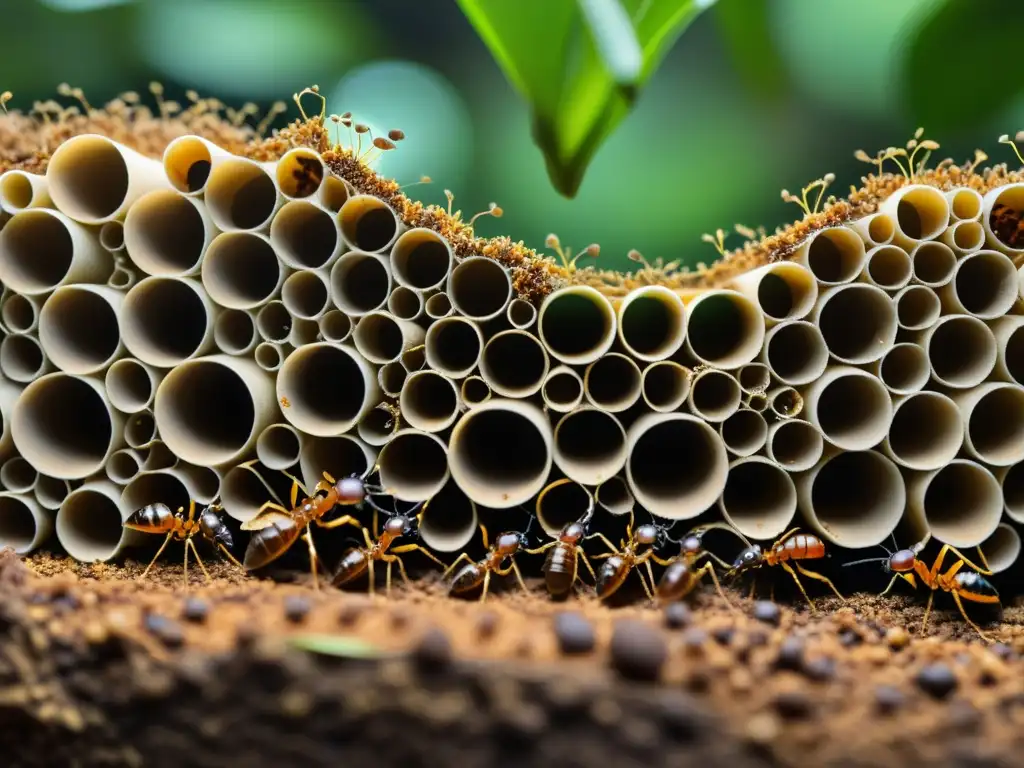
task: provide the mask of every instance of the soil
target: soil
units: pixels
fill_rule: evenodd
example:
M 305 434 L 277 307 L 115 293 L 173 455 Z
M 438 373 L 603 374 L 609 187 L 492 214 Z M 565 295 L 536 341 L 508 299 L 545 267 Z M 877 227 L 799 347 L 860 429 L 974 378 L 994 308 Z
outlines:
M 0 723 L 0 747 L 8 766 L 428 765 L 433 766 L 571 765 L 836 766 L 903 765 L 915 759 L 942 765 L 1011 765 L 1024 742 L 1024 608 L 1006 607 L 1002 621 L 984 626 L 995 643 L 982 642 L 960 616 L 940 602 L 924 638 L 917 636 L 925 602 L 918 596 L 855 595 L 845 603 L 811 587 L 817 613 L 795 603 L 771 604 L 729 592 L 735 612 L 709 587 L 700 588 L 688 603 L 661 610 L 636 602 L 618 607 L 601 606 L 587 590 L 563 603 L 550 601 L 538 579 L 528 579 L 528 596 L 511 579 L 499 579 L 486 603 L 448 598 L 435 574 L 377 596 L 309 584 L 309 575 L 287 584 L 244 575 L 226 562 L 208 563 L 212 581 L 193 568 L 186 589 L 179 561 L 157 562 L 144 582 L 141 563 L 87 565 L 46 553 L 24 559 L 0 552 Z M 301 635 L 345 636 L 373 644 L 370 657 L 312 654 L 293 645 Z

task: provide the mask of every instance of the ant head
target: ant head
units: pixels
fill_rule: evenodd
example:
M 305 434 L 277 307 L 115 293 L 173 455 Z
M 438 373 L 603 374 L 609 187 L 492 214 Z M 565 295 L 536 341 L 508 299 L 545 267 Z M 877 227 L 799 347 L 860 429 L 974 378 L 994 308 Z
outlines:
M 333 489 L 337 494 L 340 503 L 345 504 L 353 504 L 361 502 L 365 499 L 366 491 L 364 480 L 358 476 L 353 475 L 347 477 L 341 478 L 335 483 Z
M 652 523 L 648 523 L 640 526 L 635 529 L 634 538 L 637 544 L 657 545 L 664 541 L 665 531 L 658 526 Z
M 507 531 L 498 535 L 494 542 L 492 549 L 496 552 L 506 556 L 513 555 L 528 545 L 526 532 Z
M 741 551 L 734 562 L 732 570 L 736 572 L 740 572 L 760 566 L 763 562 L 763 551 L 760 545 L 754 544 Z
M 216 511 L 215 505 L 211 505 L 204 508 L 198 516 L 198 521 L 201 535 L 209 541 L 219 543 L 229 549 L 233 548 L 233 536 Z
M 386 520 L 383 527 L 384 532 L 393 537 L 398 537 L 410 535 L 416 530 L 416 517 L 400 514 L 390 517 Z
M 577 521 L 573 521 L 564 526 L 559 535 L 559 540 L 566 543 L 576 544 L 583 539 L 587 532 L 587 527 L 583 522 Z
M 916 552 L 912 549 L 906 549 L 893 552 L 883 564 L 883 570 L 887 573 L 906 573 L 914 570 L 914 564 L 916 560 Z

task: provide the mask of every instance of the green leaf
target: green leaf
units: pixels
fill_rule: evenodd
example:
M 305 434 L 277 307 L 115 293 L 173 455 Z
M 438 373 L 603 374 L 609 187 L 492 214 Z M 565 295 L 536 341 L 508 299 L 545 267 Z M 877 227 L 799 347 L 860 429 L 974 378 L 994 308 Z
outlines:
M 1024 4 L 1015 0 L 997 0 L 987 3 L 946 0 L 911 29 L 902 60 L 900 82 L 903 99 L 911 111 L 915 125 L 923 125 L 931 136 L 965 129 L 995 118 L 1024 92 L 1024 78 L 1020 78 L 1020 31 L 1024 25 Z M 1017 126 L 1006 126 L 1011 135 Z
M 370 643 L 348 636 L 324 634 L 308 634 L 291 637 L 289 642 L 294 646 L 305 651 L 325 655 L 348 658 L 378 658 L 383 654 L 378 647 Z
M 595 153 L 630 111 L 640 88 L 648 81 L 688 24 L 715 0 L 458 0 L 459 5 L 487 46 L 509 81 L 530 104 L 534 138 L 544 155 L 550 177 L 558 192 L 573 198 Z
M 719 0 L 714 9 L 712 16 L 723 42 L 729 53 L 731 61 L 741 79 L 748 88 L 765 102 L 774 102 L 782 98 L 788 86 L 788 74 L 772 33 L 769 14 L 769 0 Z

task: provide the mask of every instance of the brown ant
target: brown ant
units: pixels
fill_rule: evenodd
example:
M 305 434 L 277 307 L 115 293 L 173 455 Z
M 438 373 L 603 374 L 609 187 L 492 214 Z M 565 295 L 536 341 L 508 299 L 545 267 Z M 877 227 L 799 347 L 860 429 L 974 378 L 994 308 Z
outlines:
M 322 518 L 337 505 L 350 506 L 366 503 L 375 510 L 390 514 L 370 500 L 369 495 L 383 493 L 383 489 L 365 484 L 365 479 L 376 470 L 374 465 L 361 475 L 355 474 L 336 480 L 326 472 L 310 494 L 294 476 L 283 473 L 293 481 L 290 493 L 290 510 L 274 502 L 265 502 L 254 517 L 241 525 L 242 530 L 253 531 L 243 561 L 245 570 L 253 570 L 265 566 L 282 556 L 301 536 L 308 545 L 314 588 L 318 588 L 318 558 L 312 536 L 311 524 L 328 529 L 350 524 L 360 526 L 359 521 L 349 514 L 326 522 Z M 298 493 L 301 488 L 306 497 L 299 504 Z
M 733 532 L 748 545 L 739 555 L 727 575 L 731 577 L 766 566 L 780 566 L 791 575 L 810 606 L 812 613 L 816 610 L 797 575 L 797 571 L 804 576 L 826 583 L 839 598 L 845 602 L 845 598 L 827 577 L 806 569 L 800 564 L 800 560 L 820 559 L 826 556 L 826 549 L 823 540 L 814 534 L 801 533 L 798 526 L 784 533 L 768 550 L 762 550 L 760 545 L 752 544 L 737 531 Z M 756 581 L 752 586 L 751 595 L 756 587 Z
M 652 554 L 650 558 L 667 567 L 655 588 L 655 594 L 660 604 L 681 600 L 694 590 L 702 577 L 706 574 L 710 576 L 719 594 L 732 610 L 736 610 L 725 594 L 716 576 L 713 563 L 707 562 L 698 568 L 696 566 L 701 559 L 707 557 L 715 561 L 725 570 L 731 568 L 726 562 L 703 547 L 702 537 L 707 530 L 714 528 L 722 528 L 734 532 L 731 527 L 723 523 L 711 523 L 691 529 L 681 540 L 672 539 L 666 536 L 667 540 L 680 544 L 680 554 L 664 561 Z
M 597 577 L 581 545 L 584 540 L 596 537 L 587 535 L 594 512 L 594 498 L 587 488 L 580 486 L 587 494 L 589 499 L 587 510 L 581 518 L 564 526 L 556 539 L 536 549 L 523 550 L 530 554 L 547 553 L 542 569 L 545 576 L 545 584 L 550 596 L 556 598 L 564 598 L 576 584 L 578 577 L 578 563 L 581 558 L 596 583 Z M 544 495 L 558 486 L 574 481 L 563 478 L 548 485 L 539 495 L 536 504 L 538 515 Z
M 492 573 L 503 577 L 514 572 L 518 581 L 524 592 L 529 593 L 514 557 L 521 550 L 526 551 L 527 535 L 534 519 L 531 515 L 529 526 L 522 532 L 503 532 L 496 537 L 493 544 L 489 546 L 487 530 L 483 524 L 479 524 L 483 544 L 488 550 L 487 554 L 480 560 L 474 563 L 464 551 L 442 574 L 442 579 L 446 578 L 458 564 L 464 560 L 469 562 L 455 574 L 449 584 L 449 594 L 453 595 L 468 592 L 482 584 L 482 590 L 479 600 L 481 604 L 486 598 Z M 500 567 L 507 558 L 510 564 L 504 568 Z
M 132 513 L 123 524 L 125 528 L 151 534 L 166 533 L 164 541 L 139 579 L 144 579 L 171 539 L 184 540 L 184 566 L 183 570 L 184 584 L 188 584 L 188 555 L 190 547 L 207 580 L 211 578 L 202 561 L 194 541 L 194 535 L 199 534 L 220 549 L 227 558 L 239 568 L 243 567 L 231 553 L 233 541 L 230 531 L 224 523 L 219 513 L 223 508 L 217 503 L 212 503 L 202 509 L 196 519 L 196 502 L 190 499 L 187 516 L 181 506 L 174 512 L 165 504 L 155 503 L 144 506 Z
M 927 625 L 936 591 L 941 589 L 951 594 L 962 616 L 986 643 L 991 640 L 967 614 L 962 601 L 993 605 L 1000 605 L 1000 598 L 996 588 L 984 577 L 993 575 L 982 551 L 978 549 L 979 555 L 985 567 L 978 566 L 949 544 L 944 544 L 930 569 L 918 556 L 930 540 L 930 535 L 910 548 L 891 552 L 883 546 L 888 557 L 859 560 L 845 565 L 849 566 L 870 562 L 882 562 L 885 574 L 894 574 L 887 587 L 879 596 L 887 595 L 900 577 L 913 588 L 917 589 L 917 580 L 930 591 L 921 628 L 922 635 Z M 939 572 L 947 552 L 952 552 L 958 559 L 944 572 Z M 970 566 L 974 571 L 961 571 L 964 565 Z
M 391 569 L 393 563 L 397 563 L 404 582 L 408 585 L 409 581 L 403 561 L 397 555 L 418 550 L 443 568 L 445 564 L 418 543 L 411 543 L 391 548 L 393 541 L 399 537 L 415 535 L 420 515 L 413 515 L 415 508 L 406 513 L 393 515 L 386 520 L 379 536 L 377 535 L 376 510 L 374 516 L 374 526 L 373 539 L 368 529 L 355 523 L 361 529 L 365 542 L 365 547 L 350 548 L 343 555 L 337 572 L 332 581 L 332 586 L 340 586 L 352 580 L 368 570 L 369 583 L 368 590 L 371 595 L 375 590 L 374 561 L 382 561 L 386 563 L 386 592 L 390 596 L 391 588 Z
M 651 560 L 666 566 L 669 561 L 662 560 L 655 555 L 655 548 L 665 541 L 666 534 L 664 529 L 653 523 L 646 523 L 634 529 L 634 513 L 630 509 L 629 522 L 626 529 L 626 537 L 617 549 L 602 533 L 593 534 L 606 544 L 611 552 L 593 556 L 593 559 L 607 559 L 599 570 L 596 579 L 596 589 L 598 598 L 603 600 L 615 593 L 623 584 L 632 570 L 644 563 L 650 582 L 650 587 L 640 572 L 640 580 L 649 599 L 654 600 L 653 590 L 655 582 L 652 568 L 650 564 Z M 641 553 L 639 549 L 643 546 L 650 547 Z

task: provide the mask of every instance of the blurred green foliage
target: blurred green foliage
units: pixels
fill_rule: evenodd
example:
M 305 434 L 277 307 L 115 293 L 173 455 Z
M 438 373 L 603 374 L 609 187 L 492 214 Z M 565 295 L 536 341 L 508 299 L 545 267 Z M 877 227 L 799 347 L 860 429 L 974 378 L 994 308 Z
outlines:
M 690 0 L 670 0 L 689 14 L 652 50 L 646 42 L 658 37 L 635 29 L 644 55 L 637 93 L 607 72 L 628 71 L 629 60 L 606 62 L 575 0 L 474 0 L 480 6 L 515 8 L 517 55 L 526 55 L 531 77 L 542 86 L 563 162 L 582 157 L 587 170 L 572 200 L 551 185 L 545 153 L 532 141 L 536 111 L 509 79 L 456 0 L 0 0 L 0 90 L 14 90 L 13 106 L 30 107 L 33 100 L 54 97 L 60 81 L 83 87 L 93 104 L 160 79 L 170 98 L 182 99 L 189 87 L 237 106 L 252 99 L 263 109 L 312 83 L 319 84 L 332 112 L 352 111 L 379 131 L 401 127 L 408 139 L 381 160 L 380 169 L 405 184 L 429 174 L 435 183 L 410 188 L 409 194 L 445 205 L 444 188 L 456 192 L 456 207 L 470 215 L 495 201 L 505 209 L 504 219 L 481 218 L 480 235 L 506 233 L 540 249 L 549 231 L 575 247 L 600 242 L 602 266 L 628 269 L 627 250 L 691 264 L 717 256 L 699 235 L 735 224 L 775 226 L 801 214 L 778 198 L 780 188 L 796 189 L 831 170 L 840 193 L 871 169 L 853 159 L 853 150 L 904 144 L 919 124 L 942 145 L 937 157 L 970 158 L 979 146 L 999 161 L 1016 161 L 995 137 L 1024 128 L 1024 82 L 1016 74 L 1013 43 L 1024 34 L 1024 3 L 1011 0 L 720 0 L 698 16 Z M 626 105 L 610 122 L 594 121 L 596 93 Z M 569 48 L 604 74 L 583 77 Z M 632 13 L 668 0 L 619 0 Z M 584 107 L 558 98 L 588 93 Z

